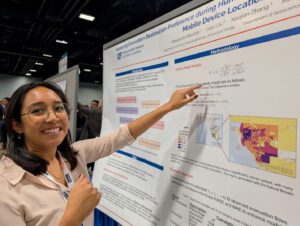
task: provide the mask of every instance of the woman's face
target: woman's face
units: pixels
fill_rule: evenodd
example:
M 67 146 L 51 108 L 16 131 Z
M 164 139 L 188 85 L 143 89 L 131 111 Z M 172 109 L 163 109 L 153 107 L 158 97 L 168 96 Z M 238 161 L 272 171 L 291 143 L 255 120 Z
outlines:
M 68 116 L 66 112 L 60 110 L 60 106 L 63 106 L 61 98 L 53 91 L 45 87 L 40 86 L 33 89 L 28 92 L 25 97 L 21 111 L 21 123 L 14 123 L 14 128 L 17 133 L 22 133 L 24 136 L 25 144 L 29 151 L 38 152 L 56 148 L 64 139 L 68 132 Z M 39 112 L 46 112 L 43 117 Z M 54 113 L 54 111 L 58 112 L 60 113 Z

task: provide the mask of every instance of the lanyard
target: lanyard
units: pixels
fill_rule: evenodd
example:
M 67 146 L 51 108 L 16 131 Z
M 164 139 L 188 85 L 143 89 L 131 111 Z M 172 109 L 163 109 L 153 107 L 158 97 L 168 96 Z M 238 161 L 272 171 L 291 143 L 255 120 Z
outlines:
M 71 174 L 62 158 L 61 154 L 58 151 L 59 157 L 60 166 L 63 172 L 65 181 L 67 182 L 67 187 L 71 189 L 74 185 L 74 181 Z M 66 202 L 67 200 L 69 195 L 69 191 L 65 189 L 60 186 L 59 186 L 63 196 L 65 200 Z M 56 181 L 47 170 L 43 175 L 53 182 L 57 183 Z

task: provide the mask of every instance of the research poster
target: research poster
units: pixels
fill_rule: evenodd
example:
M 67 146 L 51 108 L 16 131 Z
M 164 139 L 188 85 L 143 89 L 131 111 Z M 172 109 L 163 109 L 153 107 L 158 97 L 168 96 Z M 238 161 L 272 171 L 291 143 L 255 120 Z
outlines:
M 118 44 L 104 51 L 104 106 L 102 135 L 151 111 L 167 102 L 174 90 L 198 84 L 203 84 L 197 92 L 199 96 L 195 101 L 176 111 L 171 112 L 156 123 L 145 133 L 136 139 L 132 144 L 97 162 L 92 183 L 100 189 L 102 196 L 98 208 L 126 226 L 264 226 L 298 226 L 300 221 L 300 170 L 299 144 L 300 96 L 300 0 L 215 0 L 192 10 Z

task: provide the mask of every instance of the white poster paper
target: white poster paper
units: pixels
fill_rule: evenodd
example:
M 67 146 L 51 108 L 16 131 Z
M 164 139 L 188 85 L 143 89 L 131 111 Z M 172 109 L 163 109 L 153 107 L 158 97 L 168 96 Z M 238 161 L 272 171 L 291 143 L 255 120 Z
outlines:
M 131 145 L 100 161 L 96 165 L 93 183 L 101 189 L 102 197 L 99 208 L 124 225 L 144 226 L 157 225 L 183 226 L 218 225 L 257 226 L 261 225 L 280 226 L 298 226 L 300 221 L 299 207 L 300 201 L 299 152 L 300 82 L 299 53 L 300 47 L 300 0 L 217 0 L 204 5 L 119 44 L 104 52 L 104 100 L 103 133 L 109 132 L 123 123 L 127 123 L 165 103 L 175 89 L 202 83 L 197 100 L 177 111 L 172 112 L 158 122 Z

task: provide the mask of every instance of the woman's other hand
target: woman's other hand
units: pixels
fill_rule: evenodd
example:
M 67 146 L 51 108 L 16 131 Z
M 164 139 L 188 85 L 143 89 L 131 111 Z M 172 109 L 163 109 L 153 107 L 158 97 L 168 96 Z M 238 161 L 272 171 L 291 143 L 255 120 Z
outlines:
M 90 182 L 82 175 L 81 175 L 79 179 L 75 184 L 70 193 L 68 199 L 67 204 L 60 226 L 71 225 L 75 226 L 80 225 L 86 217 L 94 211 L 94 209 L 100 201 L 101 195 L 96 188 L 94 188 Z

